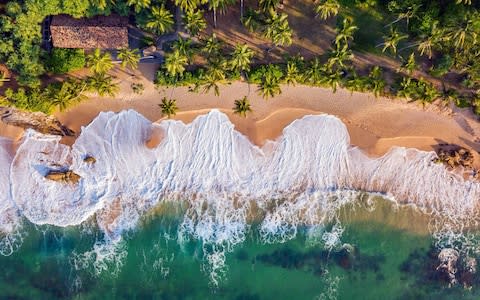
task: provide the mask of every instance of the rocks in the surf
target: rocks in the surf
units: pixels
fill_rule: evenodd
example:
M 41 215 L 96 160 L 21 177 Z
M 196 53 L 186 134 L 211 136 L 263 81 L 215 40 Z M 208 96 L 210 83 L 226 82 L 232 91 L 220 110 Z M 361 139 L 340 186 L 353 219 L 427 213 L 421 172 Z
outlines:
M 457 250 L 450 248 L 443 248 L 438 255 L 438 259 L 440 264 L 438 265 L 437 270 L 440 270 L 444 272 L 448 275 L 451 286 L 452 285 L 457 283 L 456 275 L 457 271 L 457 262 L 459 258 L 459 253 Z
M 86 156 L 83 161 L 86 163 L 90 164 L 94 164 L 96 163 L 96 159 L 92 156 Z
M 70 170 L 66 170 L 68 171 L 49 171 L 45 178 L 54 181 L 68 183 L 70 183 L 77 184 L 81 177 L 77 174 Z
M 5 124 L 23 128 L 26 129 L 30 128 L 35 130 L 41 133 L 54 135 L 67 136 L 74 136 L 75 132 L 62 124 L 56 117 L 47 115 L 43 113 L 39 112 L 28 112 L 13 108 L 9 107 L 0 107 L 0 118 Z
M 473 167 L 474 159 L 472 152 L 464 148 L 455 145 L 451 145 L 448 147 L 444 147 L 440 148 L 437 152 L 438 157 L 433 161 L 439 163 L 443 163 L 449 167 L 452 168 L 460 167 L 471 168 Z

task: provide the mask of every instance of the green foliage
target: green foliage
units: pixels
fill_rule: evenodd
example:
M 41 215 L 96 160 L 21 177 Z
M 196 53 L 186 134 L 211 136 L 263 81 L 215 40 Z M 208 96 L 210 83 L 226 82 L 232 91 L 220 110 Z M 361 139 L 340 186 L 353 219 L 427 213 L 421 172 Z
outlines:
M 140 59 L 140 55 L 137 49 L 136 49 L 123 48 L 119 50 L 117 55 L 118 57 L 121 61 L 121 66 L 124 68 L 136 69 L 138 67 L 138 63 Z
M 184 16 L 185 29 L 193 36 L 196 36 L 207 27 L 207 24 L 204 18 L 202 10 L 187 10 Z
M 62 74 L 79 69 L 83 68 L 86 64 L 86 60 L 85 53 L 83 49 L 72 49 L 54 48 L 51 54 L 45 61 L 45 67 L 47 71 L 56 74 Z
M 336 0 L 320 0 L 315 9 L 315 11 L 317 14 L 317 16 L 324 20 L 329 19 L 327 18 L 333 17 L 337 15 L 340 9 L 340 5 L 338 1 Z
M 455 63 L 450 55 L 445 55 L 441 57 L 441 58 L 435 66 L 431 69 L 429 73 L 433 76 L 438 77 L 440 77 L 448 73 Z
M 87 55 L 86 59 L 87 65 L 94 74 L 104 74 L 111 70 L 113 68 L 113 64 L 112 59 L 110 53 L 106 52 L 102 53 L 100 49 L 96 48 L 93 53 Z
M 398 96 L 413 100 L 414 101 L 421 101 L 423 105 L 430 103 L 439 98 L 440 94 L 435 87 L 431 84 L 422 79 L 418 80 L 411 78 L 403 78 L 398 90 L 397 95 Z
M 140 23 L 139 25 L 144 28 L 153 32 L 160 35 L 169 31 L 172 30 L 174 22 L 172 13 L 168 10 L 163 6 L 157 7 L 153 7 L 150 12 L 145 23 Z
M 235 100 L 235 105 L 233 109 L 234 113 L 239 115 L 244 118 L 248 115 L 246 114 L 252 112 L 251 106 L 249 101 L 247 97 L 245 96 L 241 99 Z
M 245 44 L 243 45 L 237 44 L 232 54 L 229 62 L 230 68 L 232 71 L 243 72 L 241 71 L 245 71 L 249 72 L 250 68 L 251 61 L 254 55 L 254 51 L 251 49 Z
M 280 14 L 274 13 L 266 20 L 266 24 L 263 35 L 267 38 L 271 40 L 274 45 L 279 46 L 287 46 L 292 44 L 292 31 L 289 25 L 288 20 L 288 15 L 284 13 Z
M 107 96 L 114 97 L 119 91 L 119 87 L 114 81 L 114 77 L 107 75 L 104 73 L 95 73 L 93 76 L 87 77 L 86 82 L 88 90 L 96 93 L 102 97 Z
M 162 98 L 162 103 L 158 105 L 161 107 L 162 114 L 167 115 L 168 118 L 172 118 L 170 117 L 176 115 L 178 108 L 176 104 L 176 99 L 168 99 L 165 97 Z

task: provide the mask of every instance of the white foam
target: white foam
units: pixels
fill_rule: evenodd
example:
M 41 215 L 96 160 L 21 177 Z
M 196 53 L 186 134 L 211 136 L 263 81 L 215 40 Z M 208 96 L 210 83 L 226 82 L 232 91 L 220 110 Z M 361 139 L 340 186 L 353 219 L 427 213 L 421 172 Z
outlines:
M 251 202 L 260 210 L 262 239 L 267 242 L 288 240 L 296 235 L 297 225 L 319 225 L 332 220 L 331 214 L 344 204 L 356 199 L 359 190 L 389 194 L 400 203 L 413 204 L 426 212 L 451 217 L 453 227 L 467 220 L 478 220 L 479 183 L 466 180 L 449 172 L 441 165 L 432 163 L 435 153 L 396 147 L 379 159 L 370 159 L 357 148 L 351 148 L 347 127 L 337 118 L 329 115 L 307 116 L 294 122 L 284 129 L 282 137 L 263 148 L 256 147 L 247 138 L 236 131 L 227 116 L 216 110 L 197 118 L 190 124 L 169 120 L 154 125 L 135 111 L 101 113 L 91 124 L 84 128 L 72 148 L 59 144 L 59 138 L 27 130 L 11 166 L 10 181 L 6 180 L 0 186 L 1 195 L 10 195 L 21 213 L 34 224 L 51 224 L 59 226 L 77 225 L 97 213 L 97 223 L 114 240 L 125 230 L 134 228 L 142 214 L 164 199 L 176 200 L 183 199 L 189 203 L 181 229 L 184 238 L 193 237 L 228 249 L 244 240 Z M 44 175 L 51 169 L 71 169 L 82 177 L 77 185 L 68 184 L 47 180 Z M 163 141 L 151 150 L 145 144 L 152 132 L 163 131 Z M 84 163 L 85 156 L 95 156 L 96 164 Z M 220 254 L 208 253 L 218 267 Z M 5 169 L 0 171 L 1 178 L 8 178 Z M 8 159 L 0 164 L 8 166 Z

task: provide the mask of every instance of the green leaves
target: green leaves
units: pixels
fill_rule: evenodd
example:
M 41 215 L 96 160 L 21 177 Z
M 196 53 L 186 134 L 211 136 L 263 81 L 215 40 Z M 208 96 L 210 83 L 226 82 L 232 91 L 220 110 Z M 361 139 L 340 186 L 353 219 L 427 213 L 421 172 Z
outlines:
M 287 46 L 292 44 L 292 31 L 289 25 L 288 20 L 288 15 L 284 13 L 280 14 L 274 13 L 266 20 L 266 24 L 263 35 L 267 38 L 271 40 L 274 45 L 279 46 Z
M 325 20 L 331 17 L 333 17 L 337 15 L 340 9 L 340 5 L 338 1 L 336 0 L 320 0 L 318 5 L 316 6 L 315 11 L 319 17 L 323 20 Z
M 185 28 L 192 36 L 196 36 L 207 27 L 207 24 L 205 20 L 203 15 L 203 11 L 199 10 L 194 11 L 196 10 L 190 9 L 192 10 L 187 10 L 184 16 Z
M 171 30 L 173 26 L 174 22 L 172 13 L 163 6 L 157 7 L 153 7 L 151 10 L 144 28 L 151 30 L 157 34 L 162 34 Z
M 162 99 L 162 103 L 158 105 L 161 108 L 162 114 L 167 115 L 168 118 L 172 118 L 170 117 L 176 115 L 178 108 L 176 104 L 176 100 L 174 99 L 168 99 L 165 97 L 163 97 Z
M 140 55 L 137 49 L 136 49 L 123 48 L 119 50 L 117 55 L 118 57 L 121 61 L 121 66 L 124 68 L 136 69 L 138 67 L 138 63 L 140 58 Z
M 185 68 L 186 63 L 187 65 L 188 59 L 188 58 L 177 49 L 177 50 L 172 51 L 174 52 L 167 55 L 166 56 L 165 61 L 164 68 L 169 76 L 174 77 L 180 76 L 184 74 Z
M 254 55 L 254 51 L 251 49 L 245 44 L 243 45 L 237 44 L 235 47 L 234 51 L 231 56 L 231 58 L 229 62 L 230 65 L 230 69 L 237 72 L 248 71 L 250 70 L 251 59 L 252 59 Z
M 251 106 L 249 101 L 245 95 L 242 99 L 235 100 L 235 105 L 233 108 L 234 113 L 239 115 L 244 118 L 248 115 L 246 114 L 252 112 Z
M 113 68 L 113 64 L 112 59 L 110 53 L 107 52 L 103 53 L 97 47 L 92 54 L 87 55 L 87 65 L 94 74 L 104 74 L 106 73 Z

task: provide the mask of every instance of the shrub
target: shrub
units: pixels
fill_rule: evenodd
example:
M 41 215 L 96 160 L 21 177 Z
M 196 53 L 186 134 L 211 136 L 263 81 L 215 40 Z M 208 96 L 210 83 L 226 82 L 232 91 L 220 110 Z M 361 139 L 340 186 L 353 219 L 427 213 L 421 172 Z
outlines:
M 84 67 L 86 62 L 85 58 L 85 54 L 83 49 L 74 49 L 54 48 L 50 57 L 47 58 L 45 65 L 47 71 L 57 74 L 62 74 L 67 73 L 71 71 L 79 69 Z

